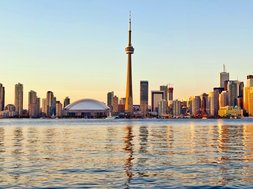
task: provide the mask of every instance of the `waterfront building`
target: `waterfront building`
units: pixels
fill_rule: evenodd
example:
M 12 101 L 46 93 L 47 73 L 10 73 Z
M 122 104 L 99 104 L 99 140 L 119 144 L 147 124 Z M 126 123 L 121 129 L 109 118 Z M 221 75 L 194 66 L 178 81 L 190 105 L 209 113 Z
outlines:
M 224 82 L 229 80 L 229 74 L 230 73 L 226 72 L 225 67 L 225 65 L 223 65 L 223 72 L 220 73 L 220 87 L 224 88 L 225 87 L 225 83 Z
M 158 108 L 159 102 L 163 100 L 164 98 L 164 91 L 151 91 L 151 104 L 152 112 L 157 112 L 158 114 Z
M 219 105 L 220 109 L 222 107 L 228 106 L 228 92 L 226 91 L 221 91 L 223 92 L 219 94 Z
M 3 111 L 5 107 L 5 90 L 4 86 L 0 83 L 0 111 Z
M 239 93 L 237 92 L 239 92 L 238 89 L 238 81 L 236 80 L 230 80 L 228 83 L 228 105 L 231 106 L 235 107 L 237 104 L 237 98 Z
M 56 100 L 52 91 L 48 91 L 47 93 L 46 104 L 47 104 L 46 107 L 46 114 L 48 117 L 55 116 L 56 112 Z
M 210 110 L 209 116 L 213 117 L 217 117 L 218 116 L 219 104 L 219 94 L 217 90 L 216 91 L 210 92 L 208 96 L 208 100 L 210 105 L 209 104 Z
M 89 118 L 103 118 L 109 116 L 110 109 L 106 104 L 101 102 L 94 99 L 82 99 L 70 104 L 66 107 L 64 109 L 64 116 L 70 117 Z
M 118 102 L 119 104 L 118 100 L 119 101 L 117 96 L 114 96 L 113 99 L 113 109 L 112 107 L 113 112 L 112 110 L 113 114 L 117 114 L 119 111 L 119 106 Z
M 194 98 L 192 95 L 190 98 L 189 96 L 189 100 L 187 102 L 187 107 L 189 111 L 190 115 L 192 115 L 192 105 Z
M 249 96 L 250 88 L 253 87 L 253 75 L 249 75 L 248 74 L 247 79 L 246 87 L 244 87 L 243 98 L 243 107 L 246 112 L 249 112 L 249 102 L 250 104 L 249 100 Z
M 163 116 L 167 114 L 167 101 L 164 99 L 163 99 L 159 102 L 158 107 L 158 114 L 159 116 Z
M 132 83 L 132 54 L 134 53 L 134 49 L 131 42 L 131 16 L 130 14 L 129 23 L 128 40 L 128 45 L 125 49 L 125 51 L 128 56 L 127 73 L 126 91 L 126 95 L 125 110 L 126 113 L 131 114 L 133 113 L 133 100 Z
M 30 118 L 38 118 L 40 115 L 40 100 L 37 96 L 37 93 L 36 92 L 31 90 L 28 95 L 28 113 Z
M 160 87 L 160 91 L 163 91 L 164 93 L 164 100 L 166 100 L 167 102 L 168 98 L 167 95 L 168 97 L 168 86 L 167 85 L 163 85 L 161 86 Z
M 248 100 L 248 112 L 250 116 L 253 116 L 253 87 L 249 87 Z
M 201 114 L 203 115 L 207 115 L 207 111 L 208 101 L 208 94 L 204 93 L 200 96 L 201 100 Z
M 168 91 L 168 99 L 169 101 L 173 101 L 173 87 L 170 85 L 169 84 Z
M 23 85 L 19 83 L 15 85 L 15 108 L 18 116 L 22 116 L 23 110 Z
M 107 105 L 110 109 L 112 113 L 113 110 L 113 102 L 114 92 L 112 91 L 110 92 L 108 92 L 107 95 Z
M 173 106 L 173 117 L 179 117 L 181 114 L 181 101 L 177 100 L 173 100 L 173 104 L 172 102 Z
M 237 101 L 237 106 L 241 108 L 242 110 L 243 108 L 243 97 L 242 96 L 238 96 Z
M 242 117 L 243 115 L 243 111 L 240 107 L 224 106 L 226 107 L 221 107 L 218 112 L 218 114 L 220 117 L 224 117 L 228 118 L 233 117 Z
M 248 75 L 247 78 L 247 85 L 246 83 L 247 87 L 253 87 L 253 75 Z
M 17 116 L 17 112 L 15 110 L 15 105 L 11 104 L 8 104 L 4 109 L 3 111 L 0 111 L 0 118 L 12 118 Z
M 119 104 L 122 105 L 124 105 L 125 107 L 126 99 L 127 98 L 120 98 Z
M 64 100 L 64 107 L 65 107 L 70 104 L 70 98 L 68 97 L 67 96 Z
M 201 112 L 201 100 L 200 96 L 195 96 L 192 101 L 192 115 L 195 116 L 199 115 Z
M 60 101 L 56 101 L 56 116 L 57 118 L 61 118 L 62 116 L 62 112 L 63 108 L 62 107 L 62 103 Z
M 142 112 L 143 116 L 146 116 L 148 109 L 148 89 L 149 91 L 148 86 L 148 81 L 140 81 L 140 106 L 141 114 Z
M 47 113 L 47 100 L 48 99 L 44 98 L 42 100 L 42 107 L 41 112 L 46 115 Z

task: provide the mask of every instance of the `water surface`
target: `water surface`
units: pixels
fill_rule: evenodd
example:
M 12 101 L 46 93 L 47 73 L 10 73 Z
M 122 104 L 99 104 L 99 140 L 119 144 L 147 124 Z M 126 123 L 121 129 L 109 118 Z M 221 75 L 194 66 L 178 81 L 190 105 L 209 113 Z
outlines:
M 165 187 L 169 188 L 194 187 L 207 188 L 211 187 L 230 188 L 249 188 L 253 186 L 253 123 L 252 119 L 244 120 L 74 120 L 35 120 L 26 119 L 22 120 L 0 120 L 0 187 L 35 188 L 45 188 L 49 187 L 62 188 L 81 188 L 85 187 L 102 188 L 158 188 Z

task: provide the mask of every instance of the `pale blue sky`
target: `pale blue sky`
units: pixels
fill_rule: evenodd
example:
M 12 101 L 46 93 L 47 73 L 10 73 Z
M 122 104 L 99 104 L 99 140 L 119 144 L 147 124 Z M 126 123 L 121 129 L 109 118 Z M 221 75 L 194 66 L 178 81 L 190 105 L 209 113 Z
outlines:
M 217 86 L 219 81 L 219 72 L 223 70 L 221 66 L 225 63 L 232 79 L 239 79 L 245 81 L 246 75 L 253 73 L 253 0 L 177 0 L 173 1 L 167 0 L 131 0 L 127 1 L 111 0 L 15 0 L 1 0 L 0 5 L 0 62 L 1 68 L 0 81 L 6 88 L 7 103 L 14 103 L 14 84 L 20 82 L 24 84 L 25 94 L 25 106 L 27 106 L 27 92 L 32 89 L 38 92 L 39 97 L 44 98 L 47 90 L 52 90 L 61 102 L 65 96 L 70 96 L 72 101 L 81 98 L 91 97 L 106 102 L 106 92 L 113 90 L 120 97 L 125 97 L 126 69 L 127 57 L 123 50 L 127 46 L 128 15 L 130 9 L 132 12 L 132 38 L 135 51 L 133 58 L 133 73 L 134 103 L 139 103 L 139 80 L 149 80 L 150 90 L 157 90 L 160 85 L 170 83 L 174 84 L 175 98 L 188 98 L 189 96 L 211 91 L 213 87 Z

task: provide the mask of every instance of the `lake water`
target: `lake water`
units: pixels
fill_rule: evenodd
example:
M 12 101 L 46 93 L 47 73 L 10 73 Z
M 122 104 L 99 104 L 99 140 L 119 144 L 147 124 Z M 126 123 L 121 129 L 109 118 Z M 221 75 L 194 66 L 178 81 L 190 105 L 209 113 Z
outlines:
M 0 188 L 14 187 L 19 188 L 46 188 L 50 187 L 59 188 L 162 188 L 209 188 L 213 187 L 226 188 L 253 188 L 253 119 L 231 120 L 33 120 L 25 119 L 23 120 L 0 120 Z

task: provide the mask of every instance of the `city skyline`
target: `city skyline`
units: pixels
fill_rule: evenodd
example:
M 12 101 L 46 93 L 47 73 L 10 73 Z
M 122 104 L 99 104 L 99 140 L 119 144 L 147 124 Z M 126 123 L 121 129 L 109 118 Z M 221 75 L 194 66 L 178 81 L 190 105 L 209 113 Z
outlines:
M 219 86 L 218 74 L 222 71 L 222 65 L 226 64 L 231 79 L 246 81 L 246 76 L 253 73 L 249 69 L 252 63 L 252 57 L 251 52 L 253 39 L 251 35 L 253 28 L 249 18 L 253 16 L 250 7 L 253 3 L 246 0 L 244 4 L 233 1 L 213 2 L 204 3 L 191 1 L 169 2 L 165 1 L 155 4 L 148 2 L 144 8 L 141 2 L 132 4 L 109 1 L 115 4 L 112 8 L 109 3 L 95 1 L 91 2 L 85 2 L 78 1 L 74 4 L 66 1 L 44 2 L 20 1 L 0 2 L 0 20 L 1 26 L 0 60 L 3 72 L 0 76 L 0 82 L 5 88 L 5 104 L 14 104 L 14 85 L 19 82 L 24 85 L 24 108 L 28 107 L 28 92 L 33 89 L 42 100 L 48 90 L 52 90 L 61 102 L 67 96 L 74 100 L 91 97 L 106 102 L 106 92 L 112 90 L 120 97 L 125 97 L 125 79 L 126 57 L 122 51 L 125 47 L 128 12 L 132 10 L 133 17 L 134 33 L 133 37 L 135 46 L 138 50 L 133 59 L 133 90 L 134 104 L 139 104 L 139 80 L 148 80 L 150 90 L 159 90 L 159 86 L 172 83 L 174 87 L 174 95 L 176 100 L 211 91 L 214 86 Z M 96 9 L 102 10 L 96 11 L 96 15 L 92 12 Z M 46 16 L 41 16 L 43 12 Z

